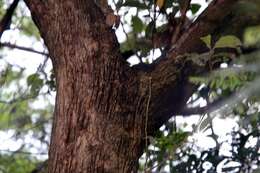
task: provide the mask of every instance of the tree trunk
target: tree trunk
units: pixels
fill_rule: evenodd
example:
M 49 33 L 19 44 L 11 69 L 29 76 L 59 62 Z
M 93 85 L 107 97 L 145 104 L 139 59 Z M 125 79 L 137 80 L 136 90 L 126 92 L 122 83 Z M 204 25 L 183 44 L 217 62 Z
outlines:
M 87 173 L 116 172 L 136 172 L 138 164 L 138 160 L 143 150 L 143 140 L 144 134 L 142 129 L 144 121 L 143 117 L 144 103 L 145 97 L 139 95 L 138 83 L 134 80 L 129 78 L 128 69 L 120 69 L 124 65 L 118 61 L 111 61 L 116 56 L 105 52 L 111 52 L 109 47 L 101 43 L 108 42 L 107 44 L 113 43 L 111 39 L 113 33 L 107 32 L 107 35 L 103 35 L 88 45 L 89 50 L 92 46 L 95 50 L 78 52 L 65 67 L 56 69 L 57 83 L 57 96 L 50 152 L 49 172 L 54 173 L 73 172 L 78 173 L 83 172 Z
M 107 62 L 102 60 L 95 56 L 94 58 L 99 62 L 92 64 L 87 61 L 79 62 L 75 61 L 65 68 L 56 71 L 58 77 L 56 82 L 58 82 L 54 124 L 51 141 L 49 169 L 49 173 L 54 173 L 73 172 L 78 173 L 83 172 L 90 173 L 95 172 L 99 173 L 104 172 L 136 172 L 138 164 L 138 160 L 144 147 L 143 142 L 144 136 L 142 128 L 144 121 L 142 117 L 143 113 L 143 98 L 137 95 L 138 89 L 137 84 L 128 79 L 126 74 L 117 71 L 116 64 L 106 64 Z M 79 56 L 83 55 L 80 52 Z

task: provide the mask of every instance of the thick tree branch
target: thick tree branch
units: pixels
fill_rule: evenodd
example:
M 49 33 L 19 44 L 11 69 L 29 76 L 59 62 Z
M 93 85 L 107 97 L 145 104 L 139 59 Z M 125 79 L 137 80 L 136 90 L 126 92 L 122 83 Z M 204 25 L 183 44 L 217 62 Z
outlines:
M 258 8 L 250 8 L 250 12 L 242 9 L 246 7 L 243 6 L 249 6 L 253 7 L 255 6 L 254 2 L 250 1 L 246 2 L 242 1 L 239 1 L 239 2 L 235 4 L 233 8 L 230 9 L 231 12 L 223 18 L 216 28 L 211 33 L 214 39 L 212 40 L 215 40 L 224 35 L 234 35 L 241 39 L 242 40 L 243 39 L 243 35 L 245 28 L 250 26 L 259 25 L 260 21 L 260 13 Z M 168 22 L 169 23 L 164 25 L 165 30 L 163 32 L 157 33 L 154 34 L 154 41 L 150 38 L 139 38 L 137 41 L 137 46 L 138 48 L 138 44 L 144 44 L 148 45 L 152 48 L 171 47 L 171 43 L 171 39 L 174 40 L 175 39 L 170 38 L 175 35 L 174 25 L 174 21 L 178 20 L 178 18 L 176 19 L 173 15 L 172 19 L 170 18 Z M 198 52 L 202 52 L 209 51 L 209 50 L 204 44 L 204 43 L 199 40 L 199 42 L 197 50 Z M 187 33 L 187 29 L 184 31 L 180 31 L 183 33 Z M 175 44 L 172 46 L 173 50 L 176 45 L 176 44 L 172 43 Z M 162 58 L 165 57 L 165 53 L 162 57 Z
M 215 28 L 219 26 L 224 17 L 228 15 L 232 6 L 238 1 L 236 0 L 214 0 L 206 9 L 190 27 L 186 29 L 175 44 L 166 55 L 166 58 L 162 59 L 154 64 L 151 72 L 144 74 L 144 76 L 149 76 L 153 79 L 153 83 L 152 87 L 153 93 L 152 99 L 153 101 L 151 111 L 152 114 L 150 119 L 151 123 L 151 129 L 157 128 L 159 127 L 172 116 L 172 113 L 182 108 L 186 103 L 188 99 L 197 87 L 188 83 L 188 76 L 192 74 L 192 75 L 204 73 L 210 69 L 203 68 L 197 65 L 190 59 L 185 56 L 177 56 L 184 54 L 194 52 L 201 52 L 205 47 L 204 43 L 202 42 L 200 38 L 209 34 L 213 32 Z
M 0 38 L 1 38 L 4 31 L 8 29 L 9 29 L 11 22 L 12 17 L 16 8 L 18 4 L 19 0 L 14 0 L 8 9 L 7 9 L 5 14 L 2 19 L 0 23 Z
M 228 104 L 225 100 L 229 98 L 234 97 L 235 93 L 232 94 L 228 97 L 220 98 L 212 102 L 207 104 L 206 106 L 200 107 L 186 107 L 176 112 L 174 112 L 174 115 L 181 115 L 186 116 L 199 114 L 200 115 L 213 112 L 218 109 L 226 105 L 227 104 Z
M 196 52 L 200 52 L 201 46 L 197 46 L 202 44 L 201 40 L 200 38 L 207 35 L 212 33 L 221 23 L 226 16 L 231 12 L 232 6 L 239 0 L 214 0 L 207 8 L 198 18 L 183 34 L 177 42 L 174 48 L 173 55 L 187 53 Z
M 221 36 L 222 35 L 235 35 L 242 40 L 244 35 L 245 28 L 252 26 L 259 25 L 260 23 L 260 13 L 259 8 L 256 7 L 259 2 L 247 1 L 242 1 L 240 0 L 233 8 L 231 13 L 226 17 L 225 18 L 220 26 L 215 29 L 214 34 L 217 38 Z M 252 7 L 246 10 L 244 8 L 248 7 L 248 6 Z

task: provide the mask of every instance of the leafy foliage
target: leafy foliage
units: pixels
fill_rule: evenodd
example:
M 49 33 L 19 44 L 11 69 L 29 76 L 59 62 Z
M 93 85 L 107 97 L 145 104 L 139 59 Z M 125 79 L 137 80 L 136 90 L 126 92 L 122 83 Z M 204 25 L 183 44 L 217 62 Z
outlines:
M 259 51 L 253 51 L 252 53 L 244 54 L 238 59 L 234 59 L 226 54 L 219 55 L 232 60 L 228 62 L 221 64 L 222 68 L 213 71 L 205 76 L 191 77 L 190 81 L 201 86 L 191 99 L 190 104 L 191 106 L 201 99 L 205 100 L 207 104 L 211 104 L 217 100 L 221 100 L 221 104 L 229 106 L 217 110 L 217 112 L 211 111 L 207 114 L 197 123 L 193 123 L 192 130 L 186 130 L 185 126 L 177 128 L 177 119 L 170 120 L 160 132 L 159 138 L 152 140 L 151 145 L 146 153 L 148 160 L 148 164 L 142 167 L 143 170 L 151 170 L 157 172 L 167 170 L 170 172 L 194 172 L 198 173 L 207 172 L 251 172 L 258 167 L 260 162 L 259 157 L 260 140 L 259 135 L 260 135 L 259 96 L 258 92 L 260 88 L 259 83 L 260 70 L 259 65 L 259 61 L 260 55 Z M 216 125 L 212 125 L 216 118 L 226 119 L 228 117 L 237 118 L 237 124 L 239 128 L 234 129 L 224 136 L 230 140 L 223 141 L 222 137 L 215 133 Z M 238 39 L 232 36 L 224 36 L 214 45 L 214 49 L 221 47 L 231 47 L 236 48 L 242 44 Z M 202 134 L 207 133 L 208 140 L 211 138 L 214 142 L 214 146 L 207 149 L 201 148 L 196 142 L 196 133 Z M 201 39 L 209 46 L 211 37 L 208 36 Z M 179 130 L 183 134 L 189 135 L 184 137 L 176 135 Z M 225 146 L 229 146 L 229 149 L 225 149 L 226 153 L 222 151 Z M 254 43 L 257 43 L 257 37 L 254 37 Z M 176 145 L 177 142 L 182 145 Z M 246 30 L 245 35 L 248 34 Z
M 5 154 L 0 156 L 0 172 L 3 173 L 23 173 L 30 172 L 34 169 L 37 162 L 36 160 L 31 157 L 27 155 L 22 154 L 18 154 L 12 155 Z

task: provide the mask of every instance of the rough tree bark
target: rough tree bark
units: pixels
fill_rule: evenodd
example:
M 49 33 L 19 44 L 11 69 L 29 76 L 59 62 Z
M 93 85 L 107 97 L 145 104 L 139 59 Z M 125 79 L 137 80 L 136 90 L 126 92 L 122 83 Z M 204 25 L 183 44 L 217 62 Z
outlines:
M 176 50 L 167 53 L 166 58 L 157 62 L 144 71 L 139 68 L 130 68 L 120 55 L 119 46 L 114 31 L 104 22 L 105 16 L 93 0 L 24 0 L 31 12 L 34 21 L 38 27 L 51 56 L 57 84 L 57 94 L 49 157 L 49 173 L 65 173 L 73 172 L 77 173 L 104 172 L 118 172 L 122 173 L 137 172 L 138 160 L 144 149 L 147 135 L 151 135 L 176 112 L 182 109 L 195 87 L 188 84 L 187 77 L 190 73 L 201 72 L 191 61 L 187 61 L 183 58 L 176 58 L 180 54 L 196 51 L 201 47 L 200 37 L 212 32 L 217 25 L 228 13 L 230 8 L 236 0 L 215 0 L 195 23 L 189 27 L 176 44 Z

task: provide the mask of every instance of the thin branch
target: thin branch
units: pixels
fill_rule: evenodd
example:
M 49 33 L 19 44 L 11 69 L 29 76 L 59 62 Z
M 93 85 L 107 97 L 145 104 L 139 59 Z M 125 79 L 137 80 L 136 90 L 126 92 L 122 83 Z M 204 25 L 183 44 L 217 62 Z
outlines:
M 49 153 L 44 152 L 40 152 L 36 153 L 24 151 L 16 150 L 17 151 L 6 150 L 2 150 L 1 148 L 0 152 L 7 153 L 12 153 L 16 154 L 16 153 L 28 155 L 46 155 Z
M 14 0 L 13 2 L 8 9 L 7 9 L 5 14 L 0 23 L 0 39 L 2 35 L 5 30 L 9 29 L 11 22 L 12 17 L 16 8 L 18 4 L 19 0 Z
M 28 93 L 23 93 L 17 97 L 13 97 L 12 99 L 8 101 L 4 100 L 0 100 L 0 103 L 4 104 L 8 104 L 10 105 L 14 103 L 20 102 L 21 101 L 25 101 L 35 99 L 40 96 L 44 96 L 48 94 L 47 92 L 43 92 L 45 93 L 41 93 L 37 95 L 27 94 Z
M 18 49 L 24 51 L 26 51 L 42 55 L 47 56 L 49 56 L 49 54 L 44 52 L 38 51 L 34 49 L 28 47 L 18 46 L 18 45 L 6 42 L 2 42 L 4 43 L 0 43 L 0 47 L 2 46 L 7 47 L 13 49 Z

